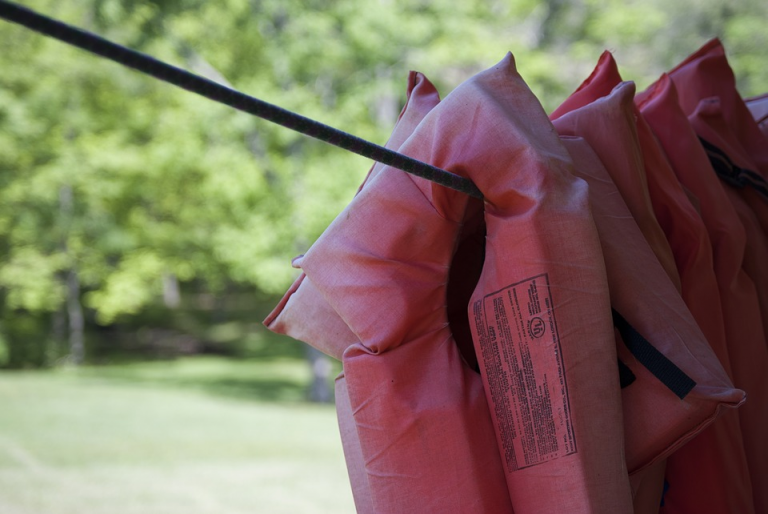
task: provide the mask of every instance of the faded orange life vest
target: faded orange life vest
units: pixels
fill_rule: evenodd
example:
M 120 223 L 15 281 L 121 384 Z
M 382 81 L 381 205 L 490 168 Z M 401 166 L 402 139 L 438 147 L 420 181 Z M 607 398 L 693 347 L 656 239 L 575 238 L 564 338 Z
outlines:
M 678 179 L 698 198 L 701 217 L 709 235 L 706 242 L 712 245 L 713 257 L 707 265 L 697 269 L 683 284 L 691 283 L 689 306 L 697 305 L 696 299 L 722 311 L 721 317 L 713 312 L 703 318 L 697 315 L 697 320 L 707 336 L 710 345 L 734 383 L 739 387 L 742 370 L 737 364 L 738 374 L 733 372 L 727 341 L 740 341 L 742 319 L 738 315 L 740 300 L 733 295 L 743 296 L 744 273 L 741 267 L 745 242 L 744 230 L 687 118 L 678 105 L 674 84 L 665 75 L 639 101 L 639 108 L 666 154 Z M 738 416 L 729 413 L 722 417 L 688 444 L 671 456 L 668 462 L 669 489 L 665 497 L 664 513 L 686 513 L 755 512 L 752 489 Z M 715 320 L 722 322 L 722 335 L 716 332 Z M 716 291 L 712 291 L 710 283 L 714 278 Z
M 580 466 L 574 464 L 583 461 L 595 463 L 604 460 L 614 461 L 623 469 L 623 461 L 620 457 L 621 451 L 621 424 L 614 430 L 608 430 L 614 441 L 618 441 L 618 454 L 607 447 L 603 447 L 604 455 L 598 452 L 594 455 L 579 455 L 565 460 L 570 478 L 566 483 L 571 484 L 568 490 L 571 494 L 563 494 L 567 491 L 562 490 L 562 484 L 558 485 L 550 483 L 547 487 L 555 487 L 551 493 L 557 492 L 560 494 L 549 494 L 542 489 L 540 497 L 533 497 L 527 494 L 531 489 L 525 486 L 526 481 L 531 482 L 531 472 L 519 473 L 514 477 L 508 476 L 509 484 L 517 484 L 518 489 L 525 492 L 514 498 L 515 507 L 517 512 L 533 512 L 546 511 L 556 506 L 562 506 L 566 504 L 573 508 L 572 512 L 588 512 L 593 508 L 614 512 L 623 512 L 627 510 L 616 507 L 624 502 L 624 507 L 628 507 L 628 491 L 626 481 L 626 473 L 610 473 L 601 480 L 595 482 L 593 477 L 609 468 L 597 466 L 587 466 L 586 471 Z M 481 264 L 477 257 L 483 254 L 477 249 L 482 250 L 482 237 L 478 238 L 477 234 L 482 232 L 482 228 L 477 222 L 476 215 L 469 215 L 467 219 L 465 228 L 468 235 L 464 237 L 455 257 L 451 275 L 460 275 L 463 269 L 469 268 L 473 274 L 476 264 Z M 461 298 L 463 291 L 467 288 L 466 284 L 473 283 L 472 279 L 468 281 L 455 280 L 451 281 L 459 285 L 453 287 L 453 293 L 449 295 L 449 305 L 451 302 L 450 298 Z M 451 122 L 455 115 L 451 115 L 436 123 L 446 131 L 451 125 L 455 125 L 456 121 Z M 515 71 L 510 59 L 506 63 L 506 75 L 516 77 L 522 83 Z M 575 415 L 580 423 L 596 423 L 600 420 L 596 418 L 587 421 L 587 417 L 584 413 Z M 615 358 L 609 359 L 610 365 L 607 377 L 615 376 Z M 586 448 L 596 444 L 594 440 L 583 439 Z M 458 102 L 463 105 L 468 95 L 465 91 L 463 97 L 459 96 Z M 493 106 L 480 101 L 484 111 Z M 497 74 L 502 73 L 497 70 L 493 70 L 486 73 L 486 79 L 492 72 Z M 455 266 L 457 259 L 467 266 Z M 480 127 L 488 127 L 493 125 L 481 123 Z M 466 158 L 472 157 L 472 152 L 468 150 Z M 480 159 L 482 151 L 477 153 L 476 159 Z M 601 410 L 605 411 L 606 404 L 601 405 Z M 594 388 L 601 380 L 594 381 Z M 603 428 L 607 427 L 607 423 L 601 423 Z M 473 166 L 460 166 L 469 169 Z M 527 91 L 528 98 L 533 97 Z M 586 502 L 580 507 L 580 501 Z M 453 325 L 460 327 L 460 322 Z M 448 148 L 458 147 L 454 144 Z M 473 93 L 470 98 L 478 95 Z M 536 101 L 536 107 L 541 108 Z M 349 373 L 347 369 L 347 377 L 349 380 Z M 615 350 L 611 350 L 610 352 L 615 354 Z M 607 309 L 605 315 L 609 316 Z M 455 97 L 459 90 L 452 96 Z M 457 117 L 462 120 L 462 115 Z M 494 114 L 497 118 L 499 113 Z M 478 144 L 483 144 L 481 140 Z M 478 180 L 473 175 L 473 179 Z M 578 220 L 573 220 L 578 224 Z M 599 257 L 596 262 L 600 262 Z M 587 487 L 582 490 L 582 486 Z M 504 162 L 503 158 L 500 162 Z
M 465 195 L 384 166 L 379 173 L 371 177 L 349 206 L 344 210 L 299 262 L 308 278 L 360 341 L 343 351 L 344 375 L 370 487 L 372 504 L 376 512 L 507 512 L 511 509 L 480 378 L 463 360 L 449 328 L 446 301 L 448 272 L 460 233 L 462 220 L 469 200 Z M 404 153 L 453 171 L 457 167 L 446 125 L 439 121 L 438 106 L 430 112 L 399 150 Z
M 737 143 L 748 162 L 735 166 L 726 161 L 715 169 L 725 178 L 729 175 L 732 182 L 741 186 L 738 191 L 755 213 L 764 233 L 768 235 L 768 138 L 762 133 L 736 88 L 734 73 L 728 63 L 723 46 L 718 39 L 712 39 L 668 73 L 677 88 L 679 102 L 684 112 L 690 117 L 698 108 L 701 102 L 707 99 L 717 99 L 722 117 L 722 125 L 728 128 L 729 139 Z M 708 150 L 718 154 L 725 153 L 727 157 L 735 161 L 739 158 L 730 152 L 718 147 L 716 142 L 707 140 L 703 135 L 699 134 Z
M 764 328 L 768 325 L 768 251 L 768 238 L 765 231 L 761 229 L 761 209 L 755 209 L 755 205 L 762 204 L 768 207 L 768 197 L 763 200 L 754 187 L 761 187 L 758 183 L 742 178 L 756 168 L 753 163 L 727 124 L 722 111 L 722 104 L 717 97 L 703 100 L 689 118 L 720 178 L 727 184 L 726 188 L 742 219 L 747 235 L 743 267 L 755 286 Z M 762 336 L 765 341 L 766 334 Z
M 666 291 L 665 302 L 643 300 L 643 295 L 627 285 L 628 280 L 619 274 L 610 293 L 614 304 L 623 298 L 629 306 L 626 315 L 631 323 L 667 356 L 678 355 L 669 359 L 683 369 L 690 364 L 697 368 L 700 397 L 679 399 L 665 398 L 659 382 L 652 379 L 633 390 L 638 394 L 659 395 L 658 399 L 634 405 L 629 395 L 634 385 L 624 390 L 626 448 L 628 464 L 637 491 L 635 506 L 637 511 L 649 512 L 657 510 L 663 468 L 650 466 L 661 461 L 698 433 L 719 415 L 722 405 L 736 406 L 743 400 L 743 392 L 733 389 L 728 378 L 675 288 L 681 288 L 673 252 L 653 209 L 659 207 L 670 231 L 677 226 L 661 208 L 670 206 L 668 192 L 658 195 L 665 182 L 670 183 L 670 173 L 660 173 L 657 168 L 665 164 L 651 145 L 645 128 L 637 125 L 633 104 L 634 86 L 630 83 L 618 84 L 620 78 L 610 55 L 606 53 L 601 58 L 595 71 L 571 98 L 553 114 L 555 126 L 561 134 L 583 136 L 601 159 L 667 276 L 656 276 L 656 291 Z M 690 334 L 684 338 L 679 331 L 652 333 L 656 329 L 642 325 L 659 316 L 667 316 L 667 328 L 680 326 Z M 637 258 L 633 269 L 652 269 L 654 258 L 642 260 L 642 254 L 627 252 L 627 259 Z M 689 401 L 696 404 L 704 423 L 693 421 L 688 417 Z M 695 223 L 688 199 L 678 185 L 678 199 L 681 193 L 687 205 L 687 221 Z M 626 410 L 639 407 L 639 418 L 630 419 Z M 650 432 L 644 425 L 649 419 L 658 424 Z M 720 392 L 715 394 L 706 384 L 716 384 Z M 637 132 L 643 133 L 644 149 Z M 607 264 L 609 278 L 614 270 Z M 649 182 L 657 198 L 649 192 Z M 644 488 L 638 478 L 649 484 Z M 657 294 L 649 290 L 649 299 Z M 671 431 L 665 424 L 677 427 Z M 651 445 L 654 451 L 646 452 Z
M 304 341 L 340 360 L 345 349 L 359 341 L 307 276 L 302 274 L 264 323 L 271 329 Z M 343 446 L 357 511 L 362 513 L 391 511 L 390 503 L 395 501 L 398 495 L 388 498 L 383 491 L 377 490 L 375 496 L 372 492 L 366 469 L 366 460 L 351 407 L 346 378 L 343 373 L 336 379 L 336 403 Z M 424 115 L 438 103 L 439 98 L 433 86 L 423 75 L 412 72 L 408 80 L 407 100 L 394 131 L 387 144 L 389 148 L 396 148 L 409 137 Z M 484 502 L 477 499 L 474 507 L 483 512 L 506 512 L 510 510 L 509 501 L 493 503 L 493 495 L 485 491 L 488 500 Z M 386 167 L 377 163 L 370 171 L 361 190 Z M 481 212 L 482 207 L 476 200 L 468 199 L 470 204 L 474 203 L 474 210 Z M 487 487 L 492 487 L 493 481 L 484 476 L 476 479 L 488 482 Z M 462 310 L 465 318 L 467 292 Z M 378 508 L 374 508 L 374 496 L 378 497 Z M 402 459 L 402 465 L 408 465 L 408 459 Z M 413 507 L 423 506 L 422 502 L 417 502 Z M 433 479 L 439 479 L 441 475 L 437 474 Z M 502 485 L 502 497 L 506 494 Z M 474 379 L 479 385 L 479 376 Z M 484 475 L 492 472 L 487 469 Z M 454 479 L 465 480 L 458 476 Z M 471 348 L 471 339 L 467 342 Z M 449 482 L 445 487 L 452 487 Z M 477 452 L 483 453 L 478 447 Z
M 341 361 L 344 350 L 359 340 L 323 297 L 305 274 L 301 274 L 263 323 L 274 332 L 284 334 L 306 343 Z M 359 437 L 352 413 L 345 377 L 343 372 L 335 379 L 335 401 L 342 444 L 356 510 L 360 514 L 374 513 L 371 494 Z M 433 85 L 421 73 L 411 72 L 407 79 L 406 101 L 392 134 L 386 145 L 389 148 L 396 148 L 412 134 L 414 128 L 439 101 L 439 96 Z M 367 181 L 381 171 L 382 165 L 376 162 L 359 188 L 362 189 Z
M 725 348 L 723 318 L 716 281 L 713 273 L 711 244 L 704 225 L 685 191 L 680 184 L 649 126 L 637 110 L 626 109 L 626 113 L 636 119 L 637 138 L 642 155 L 644 174 L 648 188 L 648 194 L 654 215 L 668 242 L 679 277 L 682 297 L 708 342 L 718 348 L 715 354 L 726 369 L 730 369 Z M 666 474 L 674 504 L 687 506 L 686 512 L 717 512 L 730 511 L 729 506 L 745 506 L 748 496 L 719 504 L 715 499 L 723 488 L 714 478 L 733 480 L 731 476 L 708 474 L 705 468 L 693 465 L 707 459 L 718 464 L 727 461 L 734 444 L 730 440 L 734 430 L 721 430 L 718 425 L 711 430 L 699 435 L 680 451 L 670 457 L 671 464 Z M 601 57 L 596 70 L 580 89 L 579 93 L 584 101 L 588 101 L 590 91 L 599 94 L 619 85 L 621 79 L 615 61 L 607 51 Z M 712 479 L 712 492 L 708 491 L 703 481 L 697 481 L 696 477 Z M 662 246 L 657 253 L 664 262 L 668 262 L 668 255 Z M 625 196 L 637 196 L 637 190 L 625 187 L 623 191 Z M 657 510 L 658 502 L 646 501 L 652 510 Z M 641 210 L 639 200 L 635 211 L 649 219 Z M 684 489 L 681 484 L 690 484 L 690 488 Z M 737 512 L 749 512 L 738 507 Z M 656 497 L 651 491 L 644 494 Z
M 497 66 L 472 78 L 448 97 L 425 120 L 440 112 L 453 121 L 439 121 L 457 134 L 444 143 L 460 158 L 457 168 L 464 169 L 485 195 L 486 245 L 485 264 L 468 308 L 475 348 L 514 507 L 517 514 L 560 512 L 632 512 L 631 495 L 623 454 L 622 417 L 610 302 L 600 243 L 589 208 L 587 183 L 573 176 L 573 163 L 539 104 L 516 70 L 510 55 Z M 460 131 L 463 122 L 469 130 Z

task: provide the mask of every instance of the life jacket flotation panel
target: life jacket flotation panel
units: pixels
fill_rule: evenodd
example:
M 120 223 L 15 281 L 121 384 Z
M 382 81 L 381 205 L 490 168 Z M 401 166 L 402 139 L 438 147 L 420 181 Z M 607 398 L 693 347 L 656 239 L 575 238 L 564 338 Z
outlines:
M 743 321 L 701 310 L 701 301 L 724 312 L 733 312 L 722 303 L 733 303 L 732 290 L 738 287 L 746 235 L 736 213 L 722 188 L 696 135 L 678 104 L 674 85 L 667 76 L 663 76 L 643 97 L 638 106 L 668 158 L 677 178 L 700 200 L 699 211 L 708 234 L 707 243 L 712 245 L 712 260 L 705 266 L 690 267 L 680 262 L 681 273 L 690 269 L 690 277 L 683 276 L 684 296 L 713 350 L 734 383 L 740 385 L 739 377 L 733 374 L 726 340 L 738 338 L 735 325 Z M 667 466 L 668 491 L 665 496 L 664 514 L 689 513 L 754 512 L 752 489 L 738 416 L 728 413 L 670 457 Z M 697 253 L 702 258 L 707 258 L 705 248 Z M 686 248 L 680 248 L 675 254 L 684 254 Z M 711 291 L 711 280 L 715 281 L 715 291 Z
M 518 512 L 539 511 L 545 511 L 554 505 L 562 505 L 564 500 L 564 496 L 571 496 L 565 500 L 568 505 L 574 509 L 573 512 L 587 512 L 594 508 L 598 511 L 625 512 L 627 511 L 619 506 L 623 503 L 625 507 L 629 508 L 628 497 L 628 487 L 626 483 L 626 472 L 622 473 L 610 473 L 607 475 L 603 474 L 604 478 L 595 482 L 595 473 L 600 473 L 603 471 L 594 471 L 599 468 L 595 466 L 590 466 L 591 472 L 586 473 L 580 470 L 579 466 L 574 466 L 574 462 L 578 463 L 582 458 L 578 457 L 569 459 L 569 473 L 566 475 L 573 475 L 568 483 L 572 484 L 574 488 L 585 485 L 588 487 L 577 494 L 584 499 L 585 503 L 583 507 L 578 507 L 574 501 L 574 496 L 570 494 L 564 495 L 565 491 L 561 491 L 561 486 L 549 483 L 549 487 L 553 487 L 560 493 L 557 495 L 551 495 L 549 502 L 543 502 L 539 499 L 533 500 L 528 496 L 529 489 L 523 487 L 522 489 L 526 491 L 525 495 L 515 499 L 515 505 Z M 609 459 L 618 463 L 618 465 L 623 469 L 622 459 L 618 458 L 616 453 L 608 449 L 603 446 L 603 451 L 608 450 L 606 454 L 601 457 L 589 456 L 585 457 L 587 461 L 592 461 Z M 470 226 L 469 234 L 476 234 L 480 231 L 480 227 L 471 228 L 471 221 L 475 216 L 464 216 L 468 221 L 466 224 Z M 518 484 L 523 480 L 532 480 L 519 473 L 516 478 Z M 465 237 L 465 241 L 473 242 L 474 245 L 477 246 L 476 240 L 477 236 Z M 611 365 L 610 369 L 615 376 L 615 357 L 610 361 Z M 447 128 L 451 124 L 444 120 L 437 124 Z M 618 435 L 618 443 L 619 457 L 622 444 L 620 434 Z M 475 251 L 476 252 L 466 251 L 466 255 L 483 255 L 479 252 Z M 488 108 L 487 102 L 484 104 L 480 102 L 484 110 Z M 460 247 L 454 259 L 458 258 L 461 251 Z M 346 369 L 347 379 L 349 381 L 349 369 Z M 584 442 L 585 447 L 590 448 L 589 442 Z M 592 419 L 589 423 L 595 423 L 599 420 Z M 472 168 L 472 166 L 460 166 L 467 169 Z M 619 434 L 621 429 L 620 423 L 617 428 Z M 451 148 L 456 148 L 458 145 L 451 145 Z M 454 262 L 453 269 L 458 269 Z M 347 358 L 345 355 L 345 369 L 346 367 Z M 471 247 L 468 243 L 462 246 Z M 601 423 L 604 429 L 607 424 Z M 468 152 L 468 156 L 472 156 L 472 152 Z M 461 294 L 453 294 L 460 298 Z M 614 418 L 618 411 L 614 411 Z M 363 438 L 363 445 L 365 445 L 365 438 Z M 575 490 L 571 491 L 567 491 L 575 494 Z M 448 119 L 449 120 L 455 115 L 451 115 Z M 506 63 L 508 69 L 510 63 Z M 480 173 L 486 173 L 482 169 Z M 533 475 L 529 471 L 528 476 Z M 507 69 L 508 75 L 511 71 Z M 586 485 L 582 480 L 587 481 Z M 610 378 L 611 373 L 607 374 Z M 615 432 L 614 429 L 609 432 Z M 586 480 L 592 478 L 592 481 Z M 514 71 L 513 65 L 511 70 Z M 603 411 L 606 407 L 604 404 Z M 460 98 L 457 102 L 461 102 Z M 499 162 L 503 163 L 503 159 Z M 592 445 L 596 444 L 592 441 Z M 476 144 L 481 144 L 481 141 Z M 592 432 L 592 429 L 587 432 Z M 477 156 L 474 158 L 481 158 Z M 476 180 L 478 178 L 472 177 Z M 545 492 L 544 496 L 547 496 Z
M 448 128 L 462 122 L 472 129 L 449 137 L 445 143 L 460 159 L 461 166 L 485 195 L 486 244 L 485 265 L 468 307 L 475 348 L 516 513 L 577 512 L 632 512 L 631 497 L 624 459 L 619 381 L 609 297 L 599 240 L 590 211 L 587 184 L 573 175 L 572 163 L 539 103 L 518 74 L 511 55 L 500 64 L 466 82 L 430 114 L 444 113 L 454 122 L 434 120 Z
M 697 384 L 687 396 L 677 397 L 660 381 L 649 374 L 636 384 L 623 390 L 627 465 L 632 474 L 665 458 L 701 431 L 722 413 L 723 407 L 735 407 L 743 401 L 744 393 L 734 388 L 679 294 L 674 282 L 677 271 L 670 247 L 653 211 L 644 171 L 644 163 L 638 138 L 633 102 L 634 84 L 622 83 L 607 96 L 561 116 L 553 122 L 561 134 L 583 137 L 592 147 L 602 162 L 667 275 L 657 276 L 653 288 L 641 294 L 637 288 L 623 286 L 610 292 L 613 305 L 624 305 L 622 313 L 633 327 Z M 639 261 L 635 268 L 642 269 L 651 265 L 646 261 Z M 630 277 L 626 277 L 617 284 L 630 284 Z M 608 265 L 609 277 L 613 272 Z
M 452 337 L 447 317 L 446 288 L 449 270 L 469 198 L 465 195 L 385 166 L 373 176 L 300 261 L 303 271 L 359 340 L 343 353 L 344 372 L 352 411 L 360 440 L 374 508 L 379 512 L 509 512 L 511 508 L 480 377 L 465 364 Z M 437 114 L 435 107 L 399 151 L 450 170 L 460 165 L 452 151 L 458 146 L 442 131 L 453 130 L 454 137 L 462 137 L 458 118 L 451 125 Z
M 756 513 L 768 513 L 768 490 L 760 485 L 768 481 L 768 442 L 763 435 L 768 422 L 768 358 L 766 354 L 766 339 L 762 319 L 766 318 L 766 303 L 759 301 L 766 296 L 766 264 L 768 256 L 765 239 L 755 212 L 743 193 L 743 189 L 735 188 L 722 180 L 723 188 L 735 210 L 745 231 L 745 241 L 742 265 L 743 273 L 735 277 L 728 301 L 722 301 L 726 321 L 733 320 L 727 336 L 731 365 L 737 385 L 747 392 L 750 400 L 739 412 L 742 435 L 752 483 Z M 713 140 L 724 147 L 732 146 L 729 150 L 735 155 L 739 154 L 738 147 L 733 140 L 717 137 L 727 135 L 728 131 L 724 124 L 719 102 L 715 98 L 703 100 L 688 119 L 700 140 Z M 711 147 L 707 154 L 713 164 L 723 162 L 724 157 L 732 158 L 727 154 L 712 155 Z
M 360 341 L 307 276 L 302 274 L 264 323 L 271 329 L 302 340 L 339 359 L 347 348 Z M 378 512 L 399 511 L 393 505 L 404 491 L 396 492 L 397 484 L 393 483 L 387 495 L 378 484 L 374 495 L 369 481 L 365 457 L 352 410 L 346 377 L 343 373 L 336 380 L 336 401 L 342 440 L 357 512 Z M 426 113 L 439 102 L 436 90 L 422 74 L 412 73 L 409 78 L 408 99 L 387 146 L 395 149 L 408 138 Z M 498 459 L 495 453 L 495 445 L 487 445 L 491 455 L 483 460 L 481 448 L 472 449 L 478 456 L 474 461 L 491 465 L 468 482 L 480 480 L 486 483 L 477 494 L 486 498 L 471 499 L 468 494 L 463 503 L 452 505 L 454 509 L 466 508 L 470 511 L 507 513 L 512 510 L 502 480 L 496 483 L 502 487 L 493 490 L 494 481 L 490 476 Z M 481 382 L 477 375 L 469 374 L 470 382 L 474 384 L 474 403 L 484 403 L 484 397 L 476 395 Z M 361 189 L 365 188 L 386 167 L 375 163 Z M 426 503 L 419 501 L 410 506 L 411 510 L 426 508 Z M 492 436 L 486 406 L 485 431 Z M 470 203 L 475 202 L 474 210 L 482 213 L 482 206 L 476 200 L 468 199 Z M 444 503 L 437 502 L 432 506 L 436 509 L 450 504 L 450 496 Z M 442 474 L 438 473 L 434 477 L 422 476 L 421 480 L 440 480 Z M 458 496 L 471 487 L 463 486 L 457 489 Z M 484 424 L 482 414 L 474 423 Z M 472 429 L 464 435 L 470 436 L 479 429 Z M 400 451 L 401 464 L 408 462 Z M 477 414 L 478 408 L 473 408 L 468 414 Z M 481 446 L 482 441 L 472 441 L 473 445 Z M 378 482 L 386 481 L 386 477 L 378 476 Z M 466 299 L 462 311 L 466 318 Z M 456 475 L 453 480 L 463 477 L 463 472 Z M 452 482 L 448 481 L 443 487 L 451 487 Z M 296 259 L 296 265 L 301 265 L 302 259 Z M 458 453 L 466 455 L 469 448 Z M 464 446 L 469 446 L 469 441 L 463 441 Z M 452 363 L 459 366 L 460 360 Z M 379 500 L 375 509 L 374 500 Z

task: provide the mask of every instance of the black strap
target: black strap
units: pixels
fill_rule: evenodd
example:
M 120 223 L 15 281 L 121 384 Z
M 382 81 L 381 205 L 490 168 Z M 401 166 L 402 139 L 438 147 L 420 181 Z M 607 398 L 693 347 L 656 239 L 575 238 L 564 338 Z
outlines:
M 623 389 L 627 387 L 636 381 L 636 377 L 630 368 L 622 361 L 618 358 L 618 365 L 620 384 L 620 388 Z
M 342 131 L 263 101 L 161 61 L 142 53 L 114 43 L 99 36 L 45 16 L 11 2 L 0 0 L 0 17 L 136 70 L 194 93 L 344 149 L 480 199 L 484 196 L 470 180 L 367 141 Z
M 700 137 L 698 138 L 704 148 L 715 171 L 722 180 L 738 188 L 751 187 L 757 192 L 768 202 L 768 182 L 757 172 L 737 166 L 728 155 L 720 148 Z
M 670 360 L 650 343 L 619 313 L 614 309 L 612 309 L 614 325 L 619 332 L 626 346 L 637 359 L 644 366 L 669 389 L 682 400 L 695 387 L 696 382 L 687 375 Z

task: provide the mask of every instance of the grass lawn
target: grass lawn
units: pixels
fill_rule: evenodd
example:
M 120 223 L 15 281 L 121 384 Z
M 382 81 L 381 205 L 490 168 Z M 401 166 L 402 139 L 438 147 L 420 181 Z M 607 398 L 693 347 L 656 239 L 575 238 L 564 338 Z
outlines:
M 173 361 L 42 371 L 0 372 L 0 514 L 122 514 L 337 513 L 354 512 L 333 406 L 306 404 L 302 398 L 308 372 L 302 360 L 277 358 L 264 361 L 238 361 L 213 357 L 192 357 Z

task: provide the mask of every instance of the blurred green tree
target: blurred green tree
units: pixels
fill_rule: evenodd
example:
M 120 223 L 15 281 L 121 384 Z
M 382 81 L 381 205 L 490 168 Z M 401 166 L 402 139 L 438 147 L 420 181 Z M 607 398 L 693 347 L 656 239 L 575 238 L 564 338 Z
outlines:
M 291 257 L 305 251 L 352 196 L 370 163 L 363 159 L 178 90 L 7 23 L 0 26 L 0 276 L 3 330 L 10 365 L 41 365 L 65 353 L 76 363 L 84 358 L 83 334 L 89 322 L 106 325 L 151 307 L 161 298 L 169 308 L 179 304 L 180 285 L 192 284 L 217 294 L 233 284 L 270 294 L 281 293 L 296 273 L 288 264 Z M 768 84 L 764 53 L 768 41 L 762 27 L 768 16 L 768 3 L 760 0 L 633 1 L 473 0 L 457 4 L 446 0 L 312 1 L 284 0 L 89 0 L 78 2 L 27 0 L 26 5 L 297 112 L 380 143 L 385 141 L 403 100 L 403 83 L 409 69 L 422 70 L 445 92 L 513 50 L 521 72 L 547 109 L 553 109 L 590 71 L 603 48 L 614 50 L 627 78 L 636 79 L 642 87 L 715 34 L 724 38 L 744 94 L 759 94 Z M 35 339 L 40 345 L 35 352 L 17 349 Z

